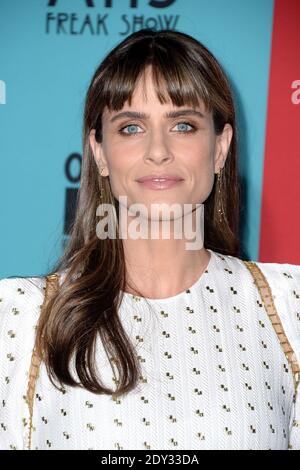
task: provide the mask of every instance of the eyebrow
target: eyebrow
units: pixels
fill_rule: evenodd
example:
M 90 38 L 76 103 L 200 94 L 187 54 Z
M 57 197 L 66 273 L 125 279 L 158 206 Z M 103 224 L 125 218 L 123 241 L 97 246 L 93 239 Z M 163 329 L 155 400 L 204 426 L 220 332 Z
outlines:
M 199 111 L 197 111 L 193 109 L 182 109 L 184 110 L 172 111 L 168 112 L 164 114 L 164 117 L 169 119 L 178 117 L 183 116 L 196 116 L 201 118 L 205 118 L 204 114 Z M 124 117 L 126 117 L 136 119 L 148 119 L 150 116 L 144 113 L 135 111 L 123 111 L 113 116 L 110 120 L 110 122 L 113 122 Z

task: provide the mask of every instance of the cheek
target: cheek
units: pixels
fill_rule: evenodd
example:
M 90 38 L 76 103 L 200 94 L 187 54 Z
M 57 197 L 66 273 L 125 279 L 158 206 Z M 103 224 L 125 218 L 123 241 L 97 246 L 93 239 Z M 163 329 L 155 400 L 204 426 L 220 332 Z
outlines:
M 128 191 L 127 185 L 129 169 L 131 164 L 130 163 L 131 159 L 127 157 L 127 155 L 123 148 L 115 146 L 108 148 L 105 154 L 109 173 L 109 179 L 112 192 L 115 197 L 126 195 Z
M 193 201 L 203 203 L 207 198 L 211 192 L 214 182 L 214 144 L 208 139 L 206 139 L 196 145 L 190 146 L 189 152 L 186 153 L 187 157 L 185 163 L 189 172 L 192 181 L 191 190 L 191 194 L 190 196 Z
M 193 143 L 189 144 L 182 152 L 183 159 L 188 167 L 193 171 L 196 177 L 200 176 L 204 174 L 208 174 L 213 170 L 214 152 L 214 148 L 213 144 L 209 139 L 205 138 Z
M 117 174 L 121 174 L 125 170 L 126 164 L 126 152 L 122 146 L 111 142 L 105 144 L 103 148 L 104 156 L 107 163 L 110 175 L 110 179 L 115 179 Z
M 139 149 L 137 145 L 135 145 L 131 142 L 126 142 L 127 138 L 123 138 L 122 140 L 114 138 L 110 142 L 104 149 L 107 162 L 109 167 L 112 171 L 121 173 L 132 166 L 135 161 L 137 161 L 137 157 L 141 155 L 141 149 Z

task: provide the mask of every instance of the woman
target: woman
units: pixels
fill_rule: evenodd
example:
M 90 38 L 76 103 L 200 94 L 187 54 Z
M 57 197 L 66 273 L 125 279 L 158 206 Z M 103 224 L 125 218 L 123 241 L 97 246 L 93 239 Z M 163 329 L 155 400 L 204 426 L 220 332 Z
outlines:
M 169 30 L 162 31 L 142 30 L 128 37 L 109 53 L 96 70 L 87 93 L 84 116 L 82 173 L 76 216 L 65 253 L 48 277 L 6 278 L 0 282 L 1 339 L 1 407 L 0 448 L 33 449 L 278 449 L 300 448 L 300 397 L 298 391 L 300 348 L 300 265 L 245 262 L 241 260 L 238 234 L 239 194 L 234 103 L 228 81 L 217 60 L 201 43 L 186 34 Z M 100 222 L 101 204 L 113 209 L 107 219 L 110 226 L 109 237 Z M 147 237 L 136 237 L 136 220 L 147 232 Z M 176 223 L 190 221 L 178 238 Z M 170 228 L 170 237 L 161 236 L 167 221 Z M 192 246 L 191 239 L 194 233 L 198 243 Z M 175 212 L 166 212 L 174 204 Z

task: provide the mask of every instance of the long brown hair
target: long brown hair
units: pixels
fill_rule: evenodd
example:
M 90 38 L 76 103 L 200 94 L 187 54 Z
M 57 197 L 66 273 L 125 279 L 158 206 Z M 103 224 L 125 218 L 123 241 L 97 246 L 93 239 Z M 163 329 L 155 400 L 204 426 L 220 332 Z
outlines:
M 136 352 L 121 323 L 118 312 L 122 299 L 122 291 L 126 291 L 127 282 L 122 240 L 118 237 L 101 240 L 96 233 L 97 218 L 96 209 L 100 201 L 100 183 L 104 190 L 103 202 L 114 204 L 118 215 L 118 202 L 113 196 L 108 178 L 101 177 L 90 147 L 89 136 L 91 130 L 96 129 L 95 138 L 100 143 L 102 139 L 102 115 L 105 105 L 110 110 L 121 110 L 126 100 L 130 103 L 137 81 L 141 77 L 146 66 L 151 65 L 158 99 L 165 104 L 167 94 L 175 106 L 189 105 L 196 106 L 201 99 L 207 110 L 212 111 L 215 133 L 220 134 L 227 122 L 233 127 L 233 135 L 220 182 L 215 181 L 212 191 L 204 203 L 204 246 L 221 253 L 239 257 L 239 203 L 240 191 L 237 164 L 235 107 L 229 83 L 218 61 L 205 46 L 189 35 L 171 30 L 154 31 L 150 29 L 144 29 L 130 35 L 113 49 L 98 66 L 89 85 L 85 102 L 83 132 L 83 152 L 81 182 L 78 193 L 76 214 L 71 228 L 69 241 L 62 256 L 51 273 L 65 271 L 66 275 L 59 289 L 39 318 L 36 337 L 36 348 L 45 363 L 49 377 L 55 387 L 55 378 L 62 384 L 84 387 L 94 393 L 118 396 L 129 392 L 137 385 L 141 372 Z M 95 352 L 98 334 L 110 361 L 117 386 L 116 390 L 107 389 L 102 382 L 95 365 Z M 70 365 L 73 358 L 78 380 L 71 374 Z M 223 218 L 219 220 L 218 206 L 223 208 Z

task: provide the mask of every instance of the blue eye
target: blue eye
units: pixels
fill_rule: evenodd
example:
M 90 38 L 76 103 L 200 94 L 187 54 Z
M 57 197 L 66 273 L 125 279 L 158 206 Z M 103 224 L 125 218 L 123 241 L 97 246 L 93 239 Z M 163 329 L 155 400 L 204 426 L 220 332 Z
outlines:
M 121 134 L 128 136 L 136 135 L 141 132 L 131 132 L 130 130 L 140 127 L 137 124 L 131 123 L 121 128 L 118 132 Z M 178 126 L 188 126 L 192 129 L 185 130 L 187 129 L 181 127 L 180 133 L 190 133 L 195 132 L 196 128 L 197 127 L 187 122 L 178 122 L 175 127 Z M 129 132 L 125 132 L 125 128 L 129 130 Z
M 134 124 L 130 124 L 126 126 L 125 126 L 118 131 L 122 134 L 130 135 L 134 135 L 138 133 L 136 132 L 124 132 L 124 129 L 130 128 L 129 129 L 140 127 L 138 125 Z
M 175 125 L 182 126 L 182 125 L 185 126 L 190 126 L 194 131 L 195 127 L 194 126 L 186 122 L 180 122 Z M 181 132 L 190 132 L 189 130 L 185 130 L 181 128 Z

